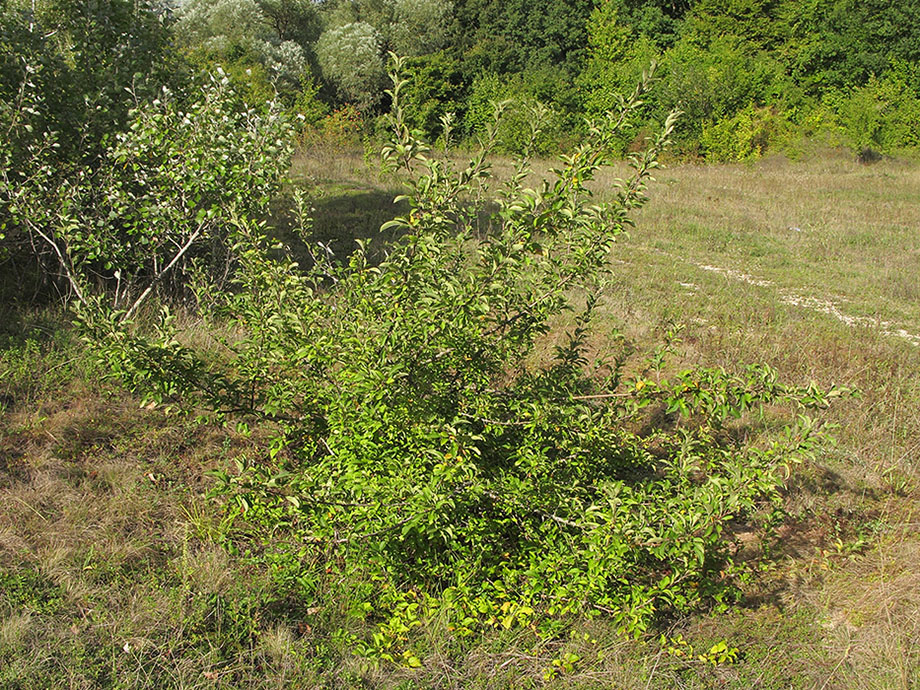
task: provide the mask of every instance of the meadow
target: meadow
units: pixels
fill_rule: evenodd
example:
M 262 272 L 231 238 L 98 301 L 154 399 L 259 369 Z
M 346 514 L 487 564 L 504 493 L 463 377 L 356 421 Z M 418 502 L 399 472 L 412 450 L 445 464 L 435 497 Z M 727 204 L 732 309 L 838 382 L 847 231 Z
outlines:
M 906 158 L 859 166 L 850 152 L 827 150 L 796 160 L 773 156 L 748 165 L 673 165 L 657 172 L 635 226 L 613 251 L 611 285 L 601 299 L 591 351 L 642 350 L 678 327 L 677 364 L 736 367 L 765 361 L 785 380 L 836 384 L 860 391 L 823 411 L 837 441 L 791 471 L 783 489 L 785 514 L 772 539 L 748 545 L 759 561 L 748 573 L 738 605 L 675 618 L 649 636 L 633 639 L 619 635 L 603 618 L 573 623 L 564 634 L 545 640 L 526 628 L 491 632 L 472 641 L 457 640 L 434 619 L 417 632 L 418 668 L 356 656 L 341 634 L 361 627 L 332 581 L 320 606 L 278 596 L 264 571 L 227 544 L 207 470 L 226 469 L 233 457 L 258 450 L 260 440 L 146 405 L 106 381 L 53 311 L 7 305 L 0 336 L 0 688 L 312 688 L 389 687 L 412 688 L 920 688 L 920 522 L 914 512 L 920 492 L 920 244 L 920 163 Z M 399 183 L 357 151 L 307 150 L 296 155 L 291 178 L 310 192 L 316 236 L 345 252 L 354 238 L 372 236 L 393 214 Z M 622 172 L 613 168 L 593 182 L 601 200 Z M 498 161 L 501 176 L 511 165 Z

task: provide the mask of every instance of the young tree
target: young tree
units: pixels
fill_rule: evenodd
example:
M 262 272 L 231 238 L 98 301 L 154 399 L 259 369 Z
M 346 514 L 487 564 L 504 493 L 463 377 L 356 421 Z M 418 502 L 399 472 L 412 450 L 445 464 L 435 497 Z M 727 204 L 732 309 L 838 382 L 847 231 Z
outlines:
M 411 56 L 419 56 L 434 53 L 445 47 L 447 39 L 447 28 L 453 12 L 452 3 L 439 0 L 395 0 L 392 26 L 390 32 L 392 50 L 400 55 Z
M 154 101 L 137 106 L 125 131 L 113 132 L 107 148 L 91 165 L 71 165 L 63 175 L 55 156 L 56 133 L 52 132 L 23 148 L 24 162 L 0 145 L 0 209 L 21 236 L 88 314 L 104 305 L 120 319 L 131 318 L 149 297 L 159 295 L 183 296 L 192 275 L 207 275 L 216 280 L 228 270 L 227 225 L 238 217 L 250 217 L 265 209 L 290 161 L 290 123 L 275 108 L 245 109 L 233 93 L 225 75 L 205 80 L 190 103 L 176 98 L 165 88 Z M 30 86 L 24 81 L 22 105 L 6 123 L 13 140 L 29 130 L 28 115 L 42 104 L 27 100 Z
M 253 72 L 253 67 L 262 68 L 275 89 L 281 91 L 292 99 L 307 74 L 312 55 L 312 46 L 318 32 L 318 18 L 311 3 L 292 0 L 190 0 L 178 10 L 175 32 L 182 46 L 192 53 L 231 69 L 241 81 L 257 81 L 260 75 Z M 266 92 L 264 100 L 270 100 L 273 94 Z M 234 69 L 238 64 L 243 69 Z
M 17 271 L 34 272 L 36 263 L 53 274 L 61 267 L 61 259 L 33 229 L 47 220 L 67 214 L 66 198 L 50 191 L 72 187 L 82 172 L 96 170 L 113 135 L 124 130 L 132 108 L 157 94 L 164 84 L 182 85 L 181 65 L 170 48 L 165 18 L 154 3 L 119 0 L 55 0 L 38 4 L 13 0 L 0 3 L 0 244 L 0 254 L 8 253 Z
M 339 27 L 326 30 L 320 38 L 316 46 L 317 58 L 323 74 L 336 88 L 341 98 L 354 104 L 366 113 L 371 110 L 381 101 L 386 73 L 383 59 L 381 54 L 382 40 L 376 29 L 366 22 L 354 22 Z
M 579 85 L 584 95 L 584 107 L 588 114 L 596 116 L 616 106 L 618 97 L 640 78 L 642 72 L 659 57 L 655 46 L 644 36 L 636 37 L 634 29 L 623 21 L 616 2 L 609 0 L 597 6 L 592 13 L 587 24 L 588 40 L 588 56 L 585 68 L 578 78 Z
M 169 36 L 164 17 L 153 2 L 120 0 L 55 0 L 44 3 L 7 0 L 0 4 L 0 94 L 6 104 L 14 104 L 21 85 L 29 83 L 28 92 L 43 104 L 33 123 L 35 137 L 52 130 L 57 133 L 57 157 L 67 160 L 90 162 L 99 154 L 105 138 L 112 132 L 123 129 L 129 110 L 140 101 L 153 96 L 163 84 L 170 83 L 178 66 L 169 46 Z
M 346 261 L 338 261 L 311 239 L 301 203 L 304 240 L 312 250 L 311 266 L 300 266 L 270 251 L 261 226 L 241 217 L 231 224 L 238 259 L 235 289 L 215 294 L 203 285 L 198 306 L 220 344 L 219 351 L 188 345 L 168 312 L 150 334 L 99 317 L 92 325 L 100 354 L 123 378 L 154 400 L 191 409 L 208 409 L 244 433 L 255 423 L 271 438 L 258 461 L 240 459 L 237 473 L 214 472 L 233 521 L 246 527 L 232 539 L 252 539 L 247 547 L 271 563 L 275 575 L 302 597 L 316 596 L 328 574 L 356 609 L 380 622 L 373 639 L 352 641 L 367 651 L 393 659 L 421 618 L 437 615 L 462 636 L 485 628 L 539 625 L 548 633 L 565 615 L 609 615 L 625 632 L 643 631 L 661 610 L 686 610 L 712 598 L 723 600 L 735 568 L 730 526 L 779 498 L 778 488 L 789 464 L 809 453 L 816 441 L 816 426 L 804 417 L 767 444 L 728 431 L 729 419 L 783 402 L 801 410 L 826 404 L 827 396 L 815 387 L 784 387 L 768 367 L 751 366 L 733 375 L 714 368 L 664 373 L 667 345 L 625 374 L 625 359 L 589 363 L 586 336 L 605 287 L 609 254 L 623 235 L 675 122 L 672 116 L 646 152 L 631 157 L 632 170 L 607 203 L 593 203 L 588 184 L 610 157 L 616 134 L 635 110 L 639 92 L 590 128 L 589 136 L 535 189 L 525 184 L 532 172 L 527 157 L 517 160 L 511 179 L 494 195 L 491 223 L 482 228 L 482 204 L 491 186 L 487 154 L 496 141 L 494 125 L 468 164 L 456 167 L 414 135 L 402 116 L 403 80 L 394 76 L 392 135 L 384 160 L 409 175 L 408 212 L 383 226 L 403 232 L 374 266 L 363 243 Z M 573 323 L 554 351 L 538 347 L 552 320 L 571 312 Z

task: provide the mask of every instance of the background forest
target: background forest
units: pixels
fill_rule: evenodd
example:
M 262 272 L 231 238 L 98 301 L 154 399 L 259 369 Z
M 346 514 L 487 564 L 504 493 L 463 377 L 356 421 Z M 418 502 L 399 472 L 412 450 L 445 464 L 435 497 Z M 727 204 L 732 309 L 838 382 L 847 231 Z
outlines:
M 209 0 L 125 5 L 115 2 L 41 2 L 27 13 L 15 0 L 4 0 L 2 96 L 11 97 L 18 55 L 47 49 L 41 75 L 52 112 L 87 130 L 80 140 L 98 139 L 99 117 L 118 117 L 119 109 L 99 108 L 130 87 L 138 98 L 164 83 L 176 88 L 193 70 L 223 68 L 251 104 L 261 105 L 277 95 L 310 126 L 374 134 L 389 106 L 384 60 L 389 50 L 407 56 L 412 87 L 404 94 L 408 121 L 433 138 L 439 135 L 441 115 L 456 112 L 456 134 L 467 139 L 482 135 L 491 115 L 491 101 L 512 98 L 519 104 L 538 101 L 549 108 L 540 145 L 543 153 L 570 145 L 585 133 L 584 119 L 610 109 L 616 93 L 628 91 L 653 60 L 657 63 L 657 84 L 645 98 L 643 120 L 655 128 L 674 108 L 685 112 L 676 136 L 678 154 L 725 161 L 751 159 L 772 148 L 796 154 L 807 137 L 886 153 L 920 144 L 920 7 L 915 0 L 893 3 L 882 0 L 566 0 L 555 2 L 480 0 Z M 506 119 L 501 143 L 507 151 L 520 150 L 527 133 L 526 116 L 522 110 Z M 623 151 L 644 132 L 623 132 Z
M 715 160 L 740 160 L 757 156 L 770 147 L 794 148 L 802 136 L 821 135 L 833 141 L 887 152 L 920 144 L 920 75 L 920 8 L 914 0 L 892 3 L 881 0 L 629 0 L 537 2 L 486 0 L 327 0 L 322 3 L 292 0 L 192 0 L 175 11 L 178 42 L 200 61 L 223 64 L 256 94 L 268 91 L 272 82 L 312 120 L 323 110 L 303 101 L 304 85 L 312 85 L 324 107 L 339 108 L 349 103 L 368 121 L 386 109 L 384 57 L 391 50 L 411 57 L 410 73 L 418 78 L 406 104 L 414 125 L 436 137 L 442 113 L 456 111 L 463 136 L 482 135 L 492 100 L 539 101 L 550 107 L 551 124 L 542 143 L 545 153 L 584 134 L 583 119 L 611 108 L 615 93 L 628 91 L 651 61 L 658 62 L 660 83 L 646 99 L 645 118 L 660 124 L 669 111 L 679 108 L 686 114 L 678 138 L 680 153 Z M 506 126 L 506 148 L 520 148 L 527 127 L 512 120 Z

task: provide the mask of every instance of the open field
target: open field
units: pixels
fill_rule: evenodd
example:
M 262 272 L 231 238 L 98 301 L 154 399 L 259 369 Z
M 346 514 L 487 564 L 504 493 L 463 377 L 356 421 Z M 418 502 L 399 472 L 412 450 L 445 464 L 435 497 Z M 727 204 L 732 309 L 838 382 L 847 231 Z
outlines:
M 226 466 L 237 453 L 257 453 L 257 441 L 146 409 L 104 382 L 50 315 L 35 311 L 5 315 L 0 345 L 0 688 L 174 687 L 179 688 L 399 687 L 762 688 L 919 688 L 920 672 L 920 374 L 920 164 L 895 160 L 860 167 L 844 154 L 829 153 L 803 163 L 773 157 L 751 166 L 680 166 L 661 171 L 630 238 L 618 247 L 593 346 L 600 350 L 624 343 L 640 350 L 673 324 L 681 325 L 680 361 L 735 368 L 744 363 L 768 362 L 787 380 L 842 384 L 862 391 L 828 410 L 838 444 L 792 472 L 787 489 L 787 516 L 766 565 L 745 584 L 743 601 L 731 612 L 706 611 L 668 625 L 670 644 L 622 639 L 600 620 L 574 624 L 571 634 L 548 642 L 518 630 L 473 643 L 455 640 L 433 620 L 423 631 L 422 668 L 408 669 L 353 657 L 334 631 L 357 626 L 330 582 L 328 599 L 303 605 L 271 589 L 266 575 L 220 545 L 220 512 L 207 497 L 206 469 Z M 314 215 L 318 234 L 345 250 L 351 238 L 368 236 L 391 215 L 395 183 L 366 165 L 360 154 L 302 154 L 293 176 L 320 189 Z M 667 647 L 703 653 L 722 640 L 738 650 L 735 661 L 716 666 Z M 596 181 L 601 198 L 617 174 Z

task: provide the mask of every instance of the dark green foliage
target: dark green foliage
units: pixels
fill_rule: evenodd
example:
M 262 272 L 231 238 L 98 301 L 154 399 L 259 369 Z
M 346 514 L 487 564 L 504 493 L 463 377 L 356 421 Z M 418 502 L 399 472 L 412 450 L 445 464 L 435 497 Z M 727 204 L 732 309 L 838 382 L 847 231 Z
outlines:
M 456 18 L 452 32 L 453 44 L 463 57 L 468 75 L 485 70 L 499 73 L 518 73 L 545 66 L 561 66 L 572 75 L 578 72 L 585 57 L 586 38 L 585 24 L 594 4 L 589 0 L 570 0 L 529 2 L 525 0 L 469 0 L 455 3 Z
M 441 52 L 429 55 L 407 59 L 406 69 L 411 81 L 404 95 L 407 122 L 414 128 L 418 129 L 431 139 L 437 138 L 441 131 L 441 119 L 445 114 L 462 112 L 465 108 L 465 86 L 459 64 L 454 61 L 445 53 Z
M 731 36 L 748 41 L 759 48 L 769 50 L 776 48 L 783 39 L 785 26 L 777 19 L 784 5 L 782 0 L 696 0 L 682 27 L 682 33 L 684 38 L 704 47 L 717 40 Z
M 597 10 L 606 11 L 608 7 L 614 10 L 621 19 L 623 23 L 662 48 L 668 48 L 677 38 L 684 18 L 692 3 L 688 0 L 609 0 L 597 3 Z
M 890 2 L 886 0 L 818 0 L 808 3 L 789 3 L 789 15 L 794 16 L 790 70 L 795 79 L 814 94 L 830 88 L 864 85 L 871 75 L 880 76 L 895 63 L 914 65 L 920 64 L 920 2 L 913 0 Z
M 686 114 L 687 122 L 680 135 L 682 145 L 690 146 L 699 141 L 703 128 L 724 120 L 729 120 L 745 108 L 780 103 L 785 104 L 795 97 L 795 88 L 784 74 L 782 66 L 752 44 L 732 36 L 715 39 L 704 49 L 691 41 L 681 41 L 662 57 L 661 81 L 657 87 L 658 109 L 679 108 Z

